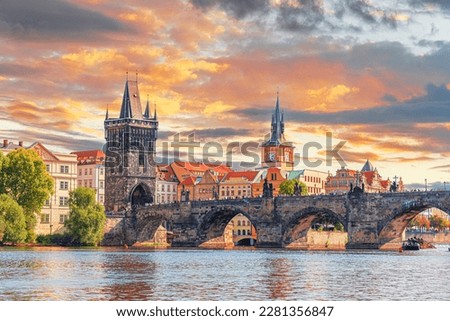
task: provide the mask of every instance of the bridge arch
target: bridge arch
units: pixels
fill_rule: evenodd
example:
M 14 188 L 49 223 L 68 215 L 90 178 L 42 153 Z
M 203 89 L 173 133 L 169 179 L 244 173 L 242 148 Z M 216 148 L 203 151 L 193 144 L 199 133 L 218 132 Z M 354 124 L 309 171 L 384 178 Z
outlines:
M 307 207 L 295 213 L 292 217 L 284 226 L 283 237 L 282 241 L 284 247 L 302 249 L 314 249 L 327 248 L 331 238 L 332 244 L 329 248 L 344 249 L 347 241 L 347 234 L 345 214 L 341 215 L 327 208 L 320 207 Z M 338 222 L 343 225 L 344 231 L 337 239 L 334 235 L 323 233 L 320 235 L 316 234 L 316 241 L 313 240 L 314 237 L 307 237 L 314 223 L 324 219 L 326 219 Z
M 153 196 L 150 188 L 147 184 L 143 183 L 139 183 L 134 186 L 131 190 L 130 194 L 129 195 L 129 202 L 133 207 L 140 206 L 146 206 L 144 205 L 149 204 L 153 203 Z
M 424 211 L 431 208 L 436 208 L 450 214 L 450 205 L 431 198 L 427 199 L 413 199 L 405 201 L 401 206 L 392 210 L 386 218 L 378 223 L 378 230 L 379 248 L 389 250 L 401 248 L 400 247 L 404 239 L 404 233 L 410 221 L 414 219 L 418 215 Z
M 236 207 L 224 207 L 216 208 L 203 215 L 202 220 L 199 226 L 197 235 L 198 235 L 199 246 L 204 247 L 229 248 L 234 247 L 233 236 L 233 226 L 229 225 L 233 218 L 239 214 L 245 217 L 250 221 L 252 229 L 258 229 L 255 225 L 255 220 L 244 210 L 240 207 Z

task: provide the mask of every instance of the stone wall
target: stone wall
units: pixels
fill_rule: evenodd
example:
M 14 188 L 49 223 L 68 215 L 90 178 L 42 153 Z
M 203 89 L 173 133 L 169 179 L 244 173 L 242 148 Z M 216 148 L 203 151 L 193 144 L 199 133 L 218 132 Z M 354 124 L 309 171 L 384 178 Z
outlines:
M 424 241 L 429 242 L 435 244 L 450 244 L 450 232 L 436 232 L 438 233 L 430 232 L 406 232 L 406 236 L 405 234 L 406 239 L 414 237 L 423 239 Z
M 290 249 L 311 250 L 345 250 L 348 239 L 348 234 L 345 232 L 323 231 L 320 232 L 312 230 L 309 230 L 304 241 L 294 242 L 285 247 Z

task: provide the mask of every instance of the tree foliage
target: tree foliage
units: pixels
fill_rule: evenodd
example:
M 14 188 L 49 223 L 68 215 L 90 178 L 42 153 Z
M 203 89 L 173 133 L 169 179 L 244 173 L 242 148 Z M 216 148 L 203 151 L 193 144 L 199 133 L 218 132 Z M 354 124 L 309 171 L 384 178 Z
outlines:
M 97 203 L 95 199 L 95 191 L 92 189 L 84 187 L 79 187 L 70 193 L 69 205 L 70 209 L 70 214 L 69 219 L 64 223 L 67 229 L 67 233 L 72 237 L 73 244 L 95 246 L 99 244 L 103 238 L 106 219 L 104 208 L 101 204 Z
M 26 224 L 25 220 L 25 216 L 22 209 L 17 202 L 13 200 L 10 196 L 1 193 L 0 198 L 0 241 L 3 243 L 10 243 L 15 244 L 19 243 L 24 242 L 27 236 Z
M 308 195 L 307 187 L 305 183 L 294 179 L 289 179 L 291 180 L 286 180 L 281 183 L 280 185 L 280 189 L 279 193 L 282 195 L 288 195 L 290 196 L 294 195 L 294 190 L 295 182 L 299 182 L 298 183 L 302 190 L 301 195 L 305 196 Z
M 53 191 L 53 178 L 47 173 L 45 163 L 34 150 L 20 148 L 8 154 L 4 159 L 0 159 L 0 179 L 2 182 L 0 185 L 0 194 L 7 194 L 21 206 L 25 215 L 27 230 L 27 241 L 34 241 L 34 230 L 36 223 L 36 214 L 40 213 L 42 207 Z
M 440 231 L 441 230 L 442 230 L 448 226 L 448 220 L 445 218 L 439 215 L 431 215 L 429 219 L 431 227 L 436 229 Z

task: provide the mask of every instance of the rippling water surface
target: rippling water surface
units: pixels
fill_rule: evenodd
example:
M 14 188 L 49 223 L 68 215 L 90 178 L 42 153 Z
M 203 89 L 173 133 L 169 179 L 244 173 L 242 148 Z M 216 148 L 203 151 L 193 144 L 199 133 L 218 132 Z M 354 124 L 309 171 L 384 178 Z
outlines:
M 447 246 L 440 245 L 437 249 L 403 253 L 375 251 L 314 252 L 275 250 L 245 250 L 223 251 L 219 250 L 173 249 L 162 251 L 141 251 L 101 249 L 88 250 L 64 249 L 20 249 L 0 248 L 0 300 L 450 300 L 450 253 Z

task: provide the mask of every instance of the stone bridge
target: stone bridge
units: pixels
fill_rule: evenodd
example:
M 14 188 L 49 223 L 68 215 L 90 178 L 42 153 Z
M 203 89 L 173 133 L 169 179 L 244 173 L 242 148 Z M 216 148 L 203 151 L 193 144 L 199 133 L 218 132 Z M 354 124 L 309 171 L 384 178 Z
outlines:
M 257 247 L 277 247 L 308 248 L 308 232 L 313 223 L 324 216 L 337 220 L 343 225 L 348 237 L 346 248 L 395 249 L 401 246 L 406 226 L 421 211 L 434 207 L 450 213 L 450 191 L 428 192 L 386 193 L 379 194 L 353 193 L 342 195 L 328 195 L 293 197 L 260 198 L 186 202 L 151 206 L 137 208 L 109 218 L 108 226 L 104 241 L 104 245 L 132 245 L 138 242 L 154 241 L 156 235 L 163 225 L 168 231 L 173 233 L 172 246 L 187 247 L 195 247 L 215 239 L 223 238 L 225 228 L 232 218 L 240 213 L 250 219 L 257 232 Z

